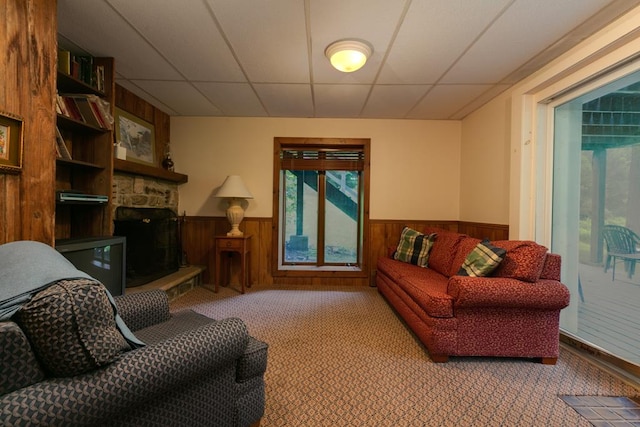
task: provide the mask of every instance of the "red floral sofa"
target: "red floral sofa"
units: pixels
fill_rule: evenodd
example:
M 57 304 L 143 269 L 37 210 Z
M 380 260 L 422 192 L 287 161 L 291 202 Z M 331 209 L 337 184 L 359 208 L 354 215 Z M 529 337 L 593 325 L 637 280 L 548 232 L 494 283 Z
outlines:
M 569 305 L 570 295 L 567 287 L 560 282 L 561 256 L 547 252 L 547 248 L 531 241 L 504 240 L 491 242 L 494 246 L 507 250 L 501 262 L 487 277 L 472 277 L 459 275 L 461 265 L 481 240 L 466 235 L 433 228 L 425 228 L 424 235 L 435 235 L 429 252 L 427 268 L 422 267 L 388 257 L 380 257 L 377 262 L 376 284 L 379 291 L 395 309 L 426 347 L 433 362 L 447 362 L 450 356 L 480 356 L 538 358 L 545 364 L 555 364 L 559 353 L 559 316 L 561 309 Z

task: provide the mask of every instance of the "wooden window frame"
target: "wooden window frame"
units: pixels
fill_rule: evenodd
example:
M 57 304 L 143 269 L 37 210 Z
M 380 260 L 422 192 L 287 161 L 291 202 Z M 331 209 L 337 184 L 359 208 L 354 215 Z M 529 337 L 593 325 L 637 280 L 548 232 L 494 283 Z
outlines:
M 272 250 L 271 267 L 273 277 L 368 277 L 369 265 L 369 204 L 370 182 L 370 138 L 308 138 L 274 137 L 273 182 Z M 280 215 L 281 207 L 280 192 L 281 184 L 280 179 L 282 168 L 281 152 L 288 150 L 305 147 L 312 151 L 317 149 L 328 150 L 334 149 L 342 151 L 352 148 L 362 151 L 364 155 L 360 165 L 362 177 L 362 193 L 361 207 L 362 217 L 358 225 L 362 243 L 359 247 L 357 266 L 307 265 L 294 266 L 282 264 L 280 259 L 282 252 L 281 229 L 281 220 Z M 340 167 L 331 163 L 331 160 L 317 160 L 322 163 L 323 168 Z

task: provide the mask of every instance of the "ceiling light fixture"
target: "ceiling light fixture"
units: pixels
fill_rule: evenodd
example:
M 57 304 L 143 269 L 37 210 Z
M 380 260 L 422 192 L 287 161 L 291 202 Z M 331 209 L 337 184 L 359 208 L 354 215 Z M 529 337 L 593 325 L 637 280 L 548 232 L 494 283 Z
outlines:
M 329 45 L 325 50 L 325 54 L 331 63 L 333 67 L 342 72 L 354 72 L 364 66 L 367 60 L 374 50 L 368 43 L 357 40 L 339 40 Z

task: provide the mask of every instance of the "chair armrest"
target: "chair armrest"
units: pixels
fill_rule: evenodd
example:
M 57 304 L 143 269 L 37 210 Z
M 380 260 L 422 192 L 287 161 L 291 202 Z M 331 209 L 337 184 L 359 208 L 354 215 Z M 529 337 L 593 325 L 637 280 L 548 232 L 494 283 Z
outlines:
M 227 365 L 232 364 L 244 353 L 249 337 L 245 324 L 238 318 L 230 318 L 208 324 L 153 345 L 123 353 L 119 359 L 101 369 L 85 374 L 68 378 L 52 378 L 0 397 L 0 418 L 8 425 L 28 424 L 49 425 L 87 425 L 98 424 L 135 406 L 169 392 Z M 25 407 L 24 402 L 30 402 Z
M 559 310 L 569 305 L 570 293 L 566 286 L 559 281 L 551 280 L 540 280 L 534 283 L 526 282 L 511 278 L 485 277 L 452 276 L 448 283 L 448 292 L 454 299 L 454 308 L 485 307 L 523 308 L 546 310 Z
M 129 328 L 134 332 L 141 329 L 166 321 L 170 319 L 169 301 L 166 292 L 159 290 L 151 290 L 137 293 L 114 297 L 119 314 Z
M 265 373 L 267 366 L 267 356 L 268 346 L 266 343 L 251 337 L 242 357 L 238 360 L 236 380 L 239 382 L 244 382 L 256 377 L 261 376 Z

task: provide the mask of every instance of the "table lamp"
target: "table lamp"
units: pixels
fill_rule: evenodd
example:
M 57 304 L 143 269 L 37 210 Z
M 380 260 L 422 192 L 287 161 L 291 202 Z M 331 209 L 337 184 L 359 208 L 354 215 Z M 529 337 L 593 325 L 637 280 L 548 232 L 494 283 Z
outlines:
M 221 198 L 226 198 L 228 201 L 228 208 L 226 212 L 227 219 L 231 225 L 231 230 L 227 232 L 227 236 L 243 236 L 243 232 L 239 230 L 239 226 L 244 217 L 244 209 L 242 206 L 242 199 L 253 199 L 252 195 L 246 187 L 242 179 L 239 175 L 229 175 L 216 193 L 216 197 Z

